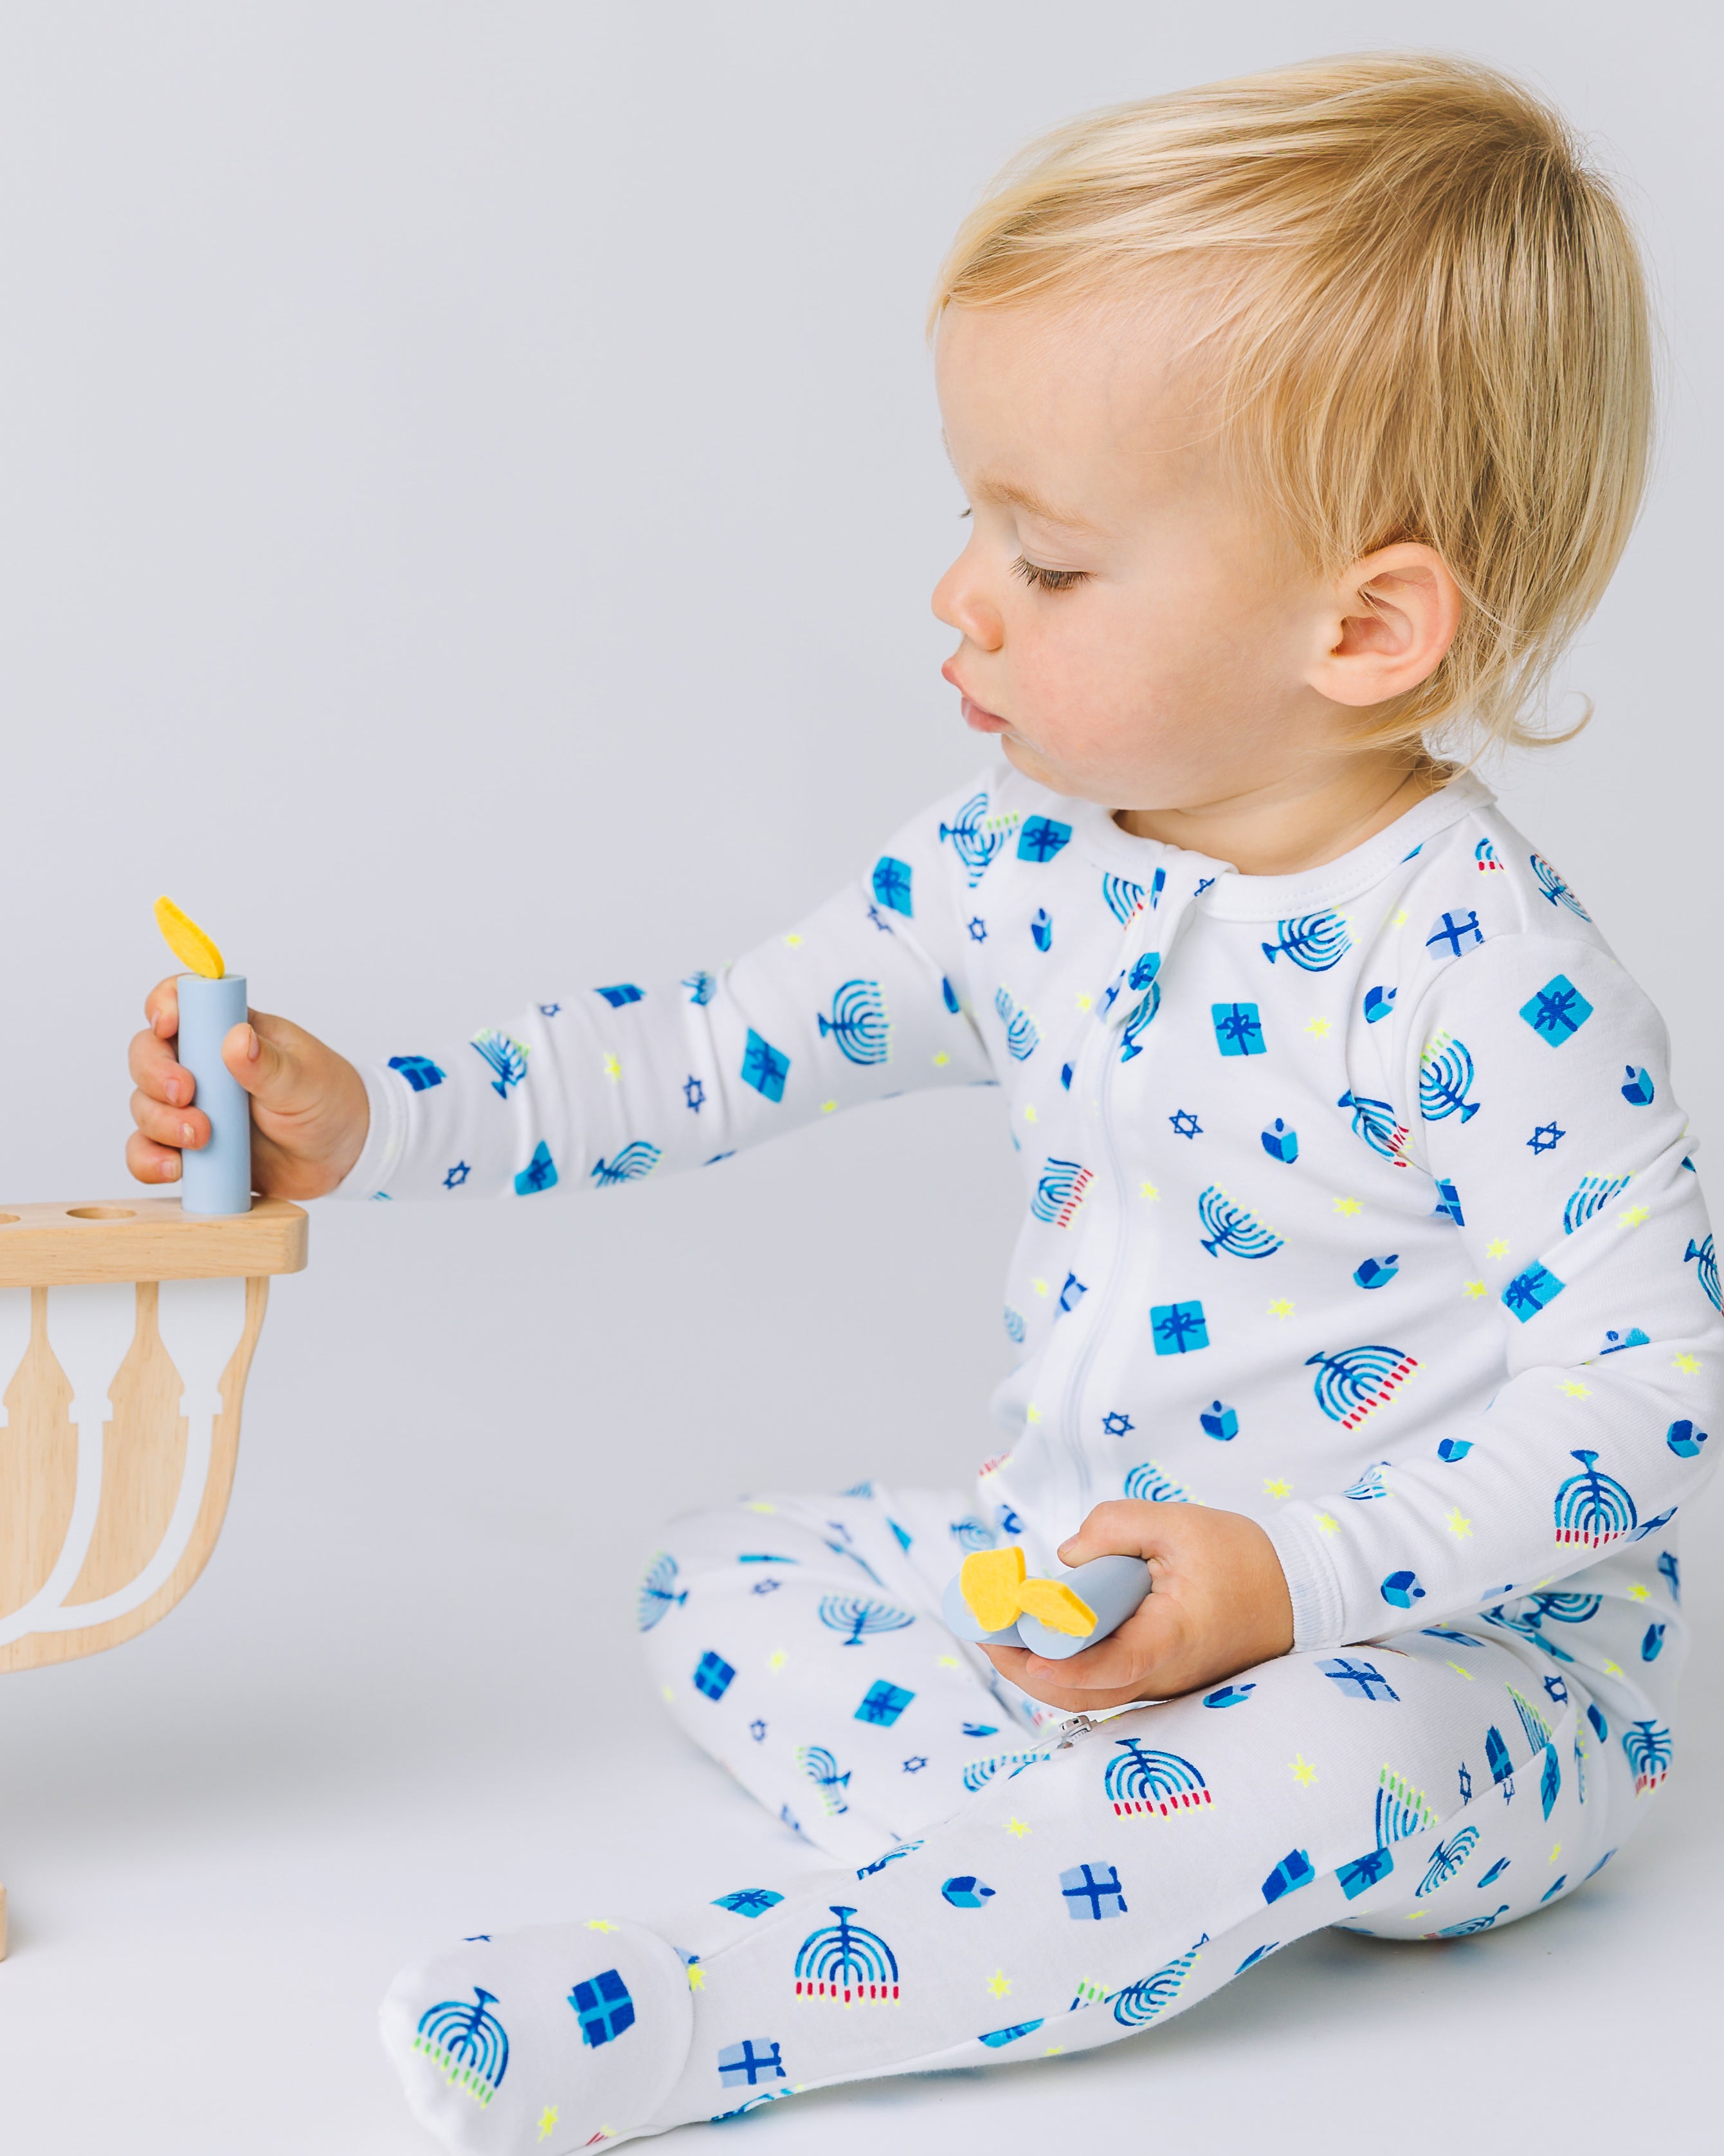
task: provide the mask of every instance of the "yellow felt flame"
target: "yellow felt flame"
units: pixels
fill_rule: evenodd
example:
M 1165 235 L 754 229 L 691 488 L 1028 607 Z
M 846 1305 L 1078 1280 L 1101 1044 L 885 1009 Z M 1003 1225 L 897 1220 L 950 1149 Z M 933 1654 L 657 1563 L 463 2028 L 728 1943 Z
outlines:
M 963 1561 L 959 1577 L 960 1594 L 978 1624 L 988 1633 L 1007 1630 L 1024 1613 L 1033 1616 L 1049 1629 L 1072 1637 L 1087 1637 L 1096 1628 L 1096 1614 L 1067 1584 L 1039 1578 L 1026 1578 L 1026 1564 L 1022 1548 L 1012 1545 L 1005 1548 L 971 1553 Z
M 222 953 L 211 937 L 165 895 L 156 901 L 154 911 L 156 924 L 174 955 L 189 972 L 213 980 L 224 978 L 225 968 Z
M 973 1552 L 964 1558 L 960 1573 L 960 1594 L 978 1624 L 987 1631 L 1003 1630 L 1014 1623 L 1021 1609 L 1020 1593 L 1027 1568 L 1022 1548 L 1010 1545 L 1005 1548 Z

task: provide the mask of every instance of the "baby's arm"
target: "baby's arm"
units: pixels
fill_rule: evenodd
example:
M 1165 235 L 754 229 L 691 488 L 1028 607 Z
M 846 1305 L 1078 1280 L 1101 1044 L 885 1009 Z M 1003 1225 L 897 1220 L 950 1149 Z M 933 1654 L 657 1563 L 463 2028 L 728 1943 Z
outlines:
M 507 1023 L 451 1042 L 404 1041 L 400 1054 L 363 1073 L 298 1028 L 259 1014 L 228 1037 L 224 1058 L 253 1098 L 254 1182 L 261 1191 L 299 1198 L 342 1188 L 347 1196 L 536 1195 L 553 1188 L 609 1187 L 713 1159 L 844 1106 L 927 1085 L 989 1082 L 993 1070 L 962 997 L 966 935 L 957 903 L 957 860 L 938 838 L 947 803 L 921 815 L 851 884 L 792 932 L 770 939 L 732 965 L 692 969 L 679 982 L 642 988 L 627 981 L 563 992 Z M 127 1150 L 133 1173 L 145 1181 L 173 1180 L 181 1146 L 203 1143 L 208 1127 L 190 1101 L 191 1076 L 173 1060 L 174 983 L 151 993 L 149 1029 L 133 1042 L 135 1134 Z
M 1346 1491 L 1285 1505 L 1269 1524 L 1293 1591 L 1299 1646 L 1324 1648 L 1457 1616 L 1558 1578 L 1665 1523 L 1706 1480 L 1724 1358 L 1715 1251 L 1680 1112 L 1670 1093 L 1668 1045 L 1658 1014 L 1605 948 L 1573 937 L 1521 932 L 1495 938 L 1440 973 L 1414 1019 L 1404 1085 L 1430 1111 L 1421 1130 L 1424 1158 L 1467 1255 L 1465 1294 L 1494 1304 L 1506 1344 L 1508 1375 L 1489 1403 L 1415 1445 L 1396 1442 L 1393 1402 L 1358 1433 L 1377 1465 Z M 1473 1069 L 1462 1106 L 1439 1078 L 1461 1060 Z

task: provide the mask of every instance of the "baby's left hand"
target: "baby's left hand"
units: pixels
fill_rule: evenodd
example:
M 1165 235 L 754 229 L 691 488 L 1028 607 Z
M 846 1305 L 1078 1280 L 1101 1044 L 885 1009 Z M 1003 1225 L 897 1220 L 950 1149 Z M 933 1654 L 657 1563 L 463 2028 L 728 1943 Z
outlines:
M 1153 1589 L 1131 1617 L 1104 1640 L 1067 1660 L 1047 1660 L 1021 1648 L 983 1647 L 998 1670 L 1031 1697 L 1069 1712 L 1085 1712 L 1175 1696 L 1215 1683 L 1290 1650 L 1294 1638 L 1291 1606 L 1280 1559 L 1262 1527 L 1246 1516 L 1193 1504 L 1121 1500 L 1099 1505 L 1057 1553 L 1068 1567 L 1116 1553 L 1141 1557 L 1151 1563 Z

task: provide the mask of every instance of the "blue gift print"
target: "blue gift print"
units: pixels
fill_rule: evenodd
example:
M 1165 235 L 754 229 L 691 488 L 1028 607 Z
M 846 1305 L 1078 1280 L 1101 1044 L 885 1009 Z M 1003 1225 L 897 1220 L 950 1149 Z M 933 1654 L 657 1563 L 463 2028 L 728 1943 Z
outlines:
M 694 1671 L 693 1681 L 697 1689 L 714 1701 L 721 1698 L 730 1686 L 736 1674 L 734 1667 L 714 1650 L 706 1650 Z
M 1212 1018 L 1218 1045 L 1223 1056 L 1248 1056 L 1265 1052 L 1258 1004 L 1252 1003 L 1213 1004 Z
M 913 917 L 912 870 L 910 865 L 891 856 L 882 856 L 876 863 L 872 872 L 872 888 L 878 905 L 907 917 Z
M 855 1711 L 854 1718 L 882 1727 L 890 1727 L 895 1723 L 915 1696 L 913 1692 L 880 1679 L 873 1684 Z
M 769 1044 L 756 1031 L 751 1028 L 747 1034 L 741 1075 L 744 1081 L 762 1094 L 765 1098 L 774 1102 L 782 1101 L 791 1059 Z
M 398 1072 L 413 1090 L 417 1092 L 435 1087 L 444 1082 L 446 1074 L 432 1059 L 418 1055 L 393 1056 L 388 1060 L 388 1067 Z
M 625 983 L 597 988 L 594 992 L 613 1008 L 620 1008 L 643 999 L 644 993 L 636 984 Z
M 1043 865 L 1057 855 L 1070 840 L 1073 828 L 1066 823 L 1042 815 L 1034 815 L 1027 819 L 1020 830 L 1017 847 L 1018 859 Z
M 1150 1315 L 1155 1353 L 1159 1356 L 1185 1353 L 1209 1347 L 1203 1305 L 1199 1300 L 1152 1306 Z
M 533 1194 L 554 1188 L 558 1181 L 557 1170 L 546 1144 L 541 1140 L 538 1144 L 527 1166 L 513 1178 L 514 1189 L 518 1195 Z
M 1561 1045 L 1569 1040 L 1593 1014 L 1593 1007 L 1566 976 L 1558 973 L 1520 1008 L 1519 1014 L 1548 1045 Z
M 1547 1306 L 1564 1289 L 1566 1283 L 1540 1263 L 1536 1262 L 1513 1278 L 1502 1291 L 1501 1300 L 1521 1323 Z
M 577 2014 L 585 2046 L 597 2047 L 616 2039 L 633 2025 L 636 2019 L 634 2003 L 619 1972 L 613 1969 L 574 1985 L 567 2001 Z

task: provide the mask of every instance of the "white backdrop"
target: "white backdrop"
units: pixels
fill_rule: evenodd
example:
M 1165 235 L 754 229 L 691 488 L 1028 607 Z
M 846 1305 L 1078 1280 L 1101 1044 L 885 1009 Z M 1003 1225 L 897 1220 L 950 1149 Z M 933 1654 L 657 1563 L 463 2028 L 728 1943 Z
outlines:
M 360 1056 L 393 1052 L 593 978 L 650 977 L 727 955 L 824 896 L 908 809 L 974 767 L 926 597 L 959 538 L 920 325 L 937 257 L 988 175 L 1028 135 L 1080 108 L 1392 37 L 1403 25 L 1360 0 L 1055 5 L 1006 0 L 598 6 L 570 0 L 0 0 L 0 691 L 9 1046 L 0 1065 L 6 1197 L 110 1196 L 124 1189 L 125 1043 L 163 959 L 148 909 L 164 889 L 211 927 L 254 993 Z M 321 1208 L 307 1275 L 279 1285 L 256 1366 L 231 1522 L 206 1579 L 172 1621 L 116 1656 L 0 1682 L 0 1872 L 14 1895 L 14 1958 L 0 1968 L 0 2143 L 63 2156 L 303 2156 L 422 2148 L 373 2044 L 371 2008 L 398 1960 L 445 1935 L 695 1892 L 779 1833 L 661 1727 L 629 1643 L 631 1578 L 661 1515 L 752 1487 L 965 1475 L 987 1445 L 980 1403 L 1005 1358 L 997 1296 L 1015 1188 L 994 1096 L 907 1099 L 682 1183 L 522 1209 Z M 1655 2113 L 1665 2151 L 1702 2146 L 1704 1936 L 1724 1912 L 1702 1791 L 1721 1763 L 1715 1674 L 1691 1681 L 1684 1777 L 1619 1869 L 1536 1924 L 1439 1954 L 1323 1939 L 1110 2059 L 895 2084 L 784 2107 L 747 2130 L 778 2148 L 931 2148 L 987 2128 L 1003 2153 L 1038 2147 L 1073 2117 L 1225 2147 L 1272 2101 L 1285 2147 L 1446 2151 L 1457 2133 L 1530 2134 L 1561 2104 L 1570 2147 L 1600 2149 Z M 1579 743 L 1507 773 L 1503 793 L 1668 1014 L 1680 1090 L 1703 1136 L 1724 1111 L 1714 949 L 1716 503 L 1721 485 L 1716 23 L 1685 8 L 1458 0 L 1408 28 L 1532 75 L 1625 172 L 1658 276 L 1670 382 L 1659 481 L 1624 568 L 1566 677 L 1598 711 Z M 1702 1656 L 1724 1648 L 1716 1502 L 1686 1540 Z M 1577 2017 L 1609 2045 L 1562 2065 Z

